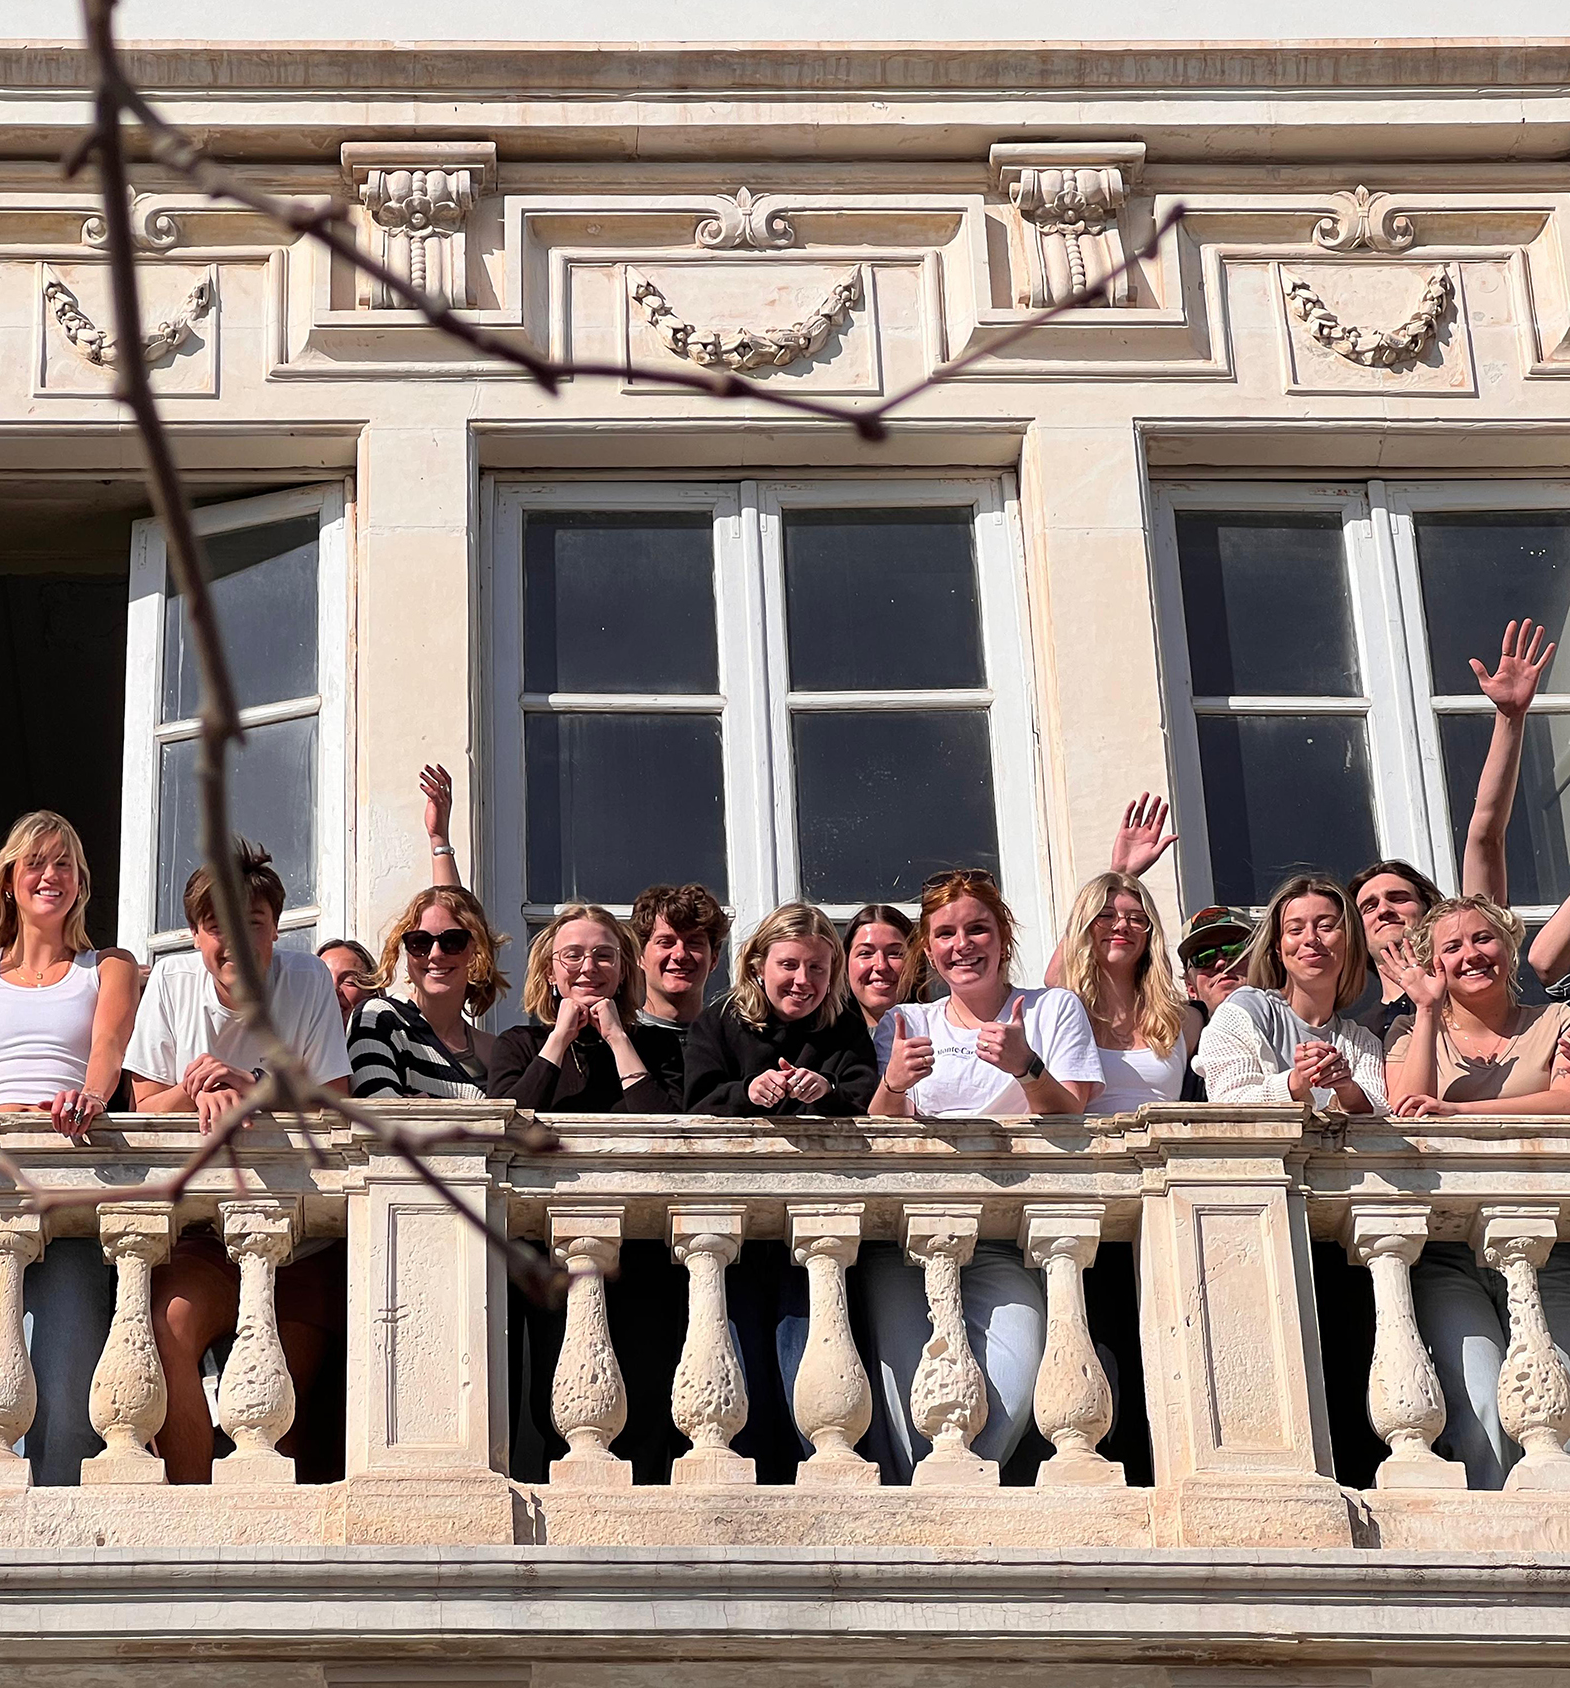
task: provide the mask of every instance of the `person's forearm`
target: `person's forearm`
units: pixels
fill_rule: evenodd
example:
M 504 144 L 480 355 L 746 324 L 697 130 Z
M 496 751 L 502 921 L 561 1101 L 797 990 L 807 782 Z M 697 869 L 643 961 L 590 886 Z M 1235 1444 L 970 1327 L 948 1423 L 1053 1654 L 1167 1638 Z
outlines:
M 1528 954 L 1529 962 L 1542 984 L 1553 985 L 1570 973 L 1570 899 L 1566 899 L 1541 929 L 1531 944 Z
M 1570 1115 L 1570 1089 L 1558 1088 L 1512 1097 L 1487 1099 L 1451 1104 L 1458 1112 L 1470 1115 Z
M 1366 1115 L 1377 1112 L 1374 1104 L 1362 1088 L 1354 1081 L 1333 1089 L 1333 1093 L 1340 1105 L 1342 1110 L 1348 1114 Z
M 1462 879 L 1462 895 L 1485 894 L 1502 904 L 1507 900 L 1505 839 L 1516 791 L 1524 741 L 1525 715 L 1509 716 L 1496 712 L 1492 737 L 1480 778 L 1464 851 Z
M 430 839 L 430 882 L 432 886 L 462 888 L 462 880 L 456 862 L 456 857 L 448 838 L 433 835 Z
M 869 1110 L 871 1117 L 913 1117 L 915 1110 L 909 1092 L 890 1088 L 885 1079 L 881 1080 L 874 1094 Z
M 86 1071 L 82 1088 L 103 1097 L 106 1108 L 120 1082 L 125 1049 L 129 1039 L 116 1036 L 104 1036 L 94 1040 Z
M 1019 1079 L 1033 1115 L 1081 1114 L 1083 1107 L 1078 1097 L 1049 1073 L 1044 1072 L 1038 1079 Z
M 1409 1095 L 1438 1095 L 1437 1047 L 1440 1021 L 1438 1009 L 1421 1005 L 1417 1010 L 1406 1052 L 1399 1066 L 1387 1063 L 1386 1082 L 1390 1104 L 1394 1106 Z
M 135 1099 L 135 1111 L 139 1113 L 158 1114 L 192 1113 L 196 1111 L 194 1103 L 180 1084 L 167 1088 L 137 1089 Z

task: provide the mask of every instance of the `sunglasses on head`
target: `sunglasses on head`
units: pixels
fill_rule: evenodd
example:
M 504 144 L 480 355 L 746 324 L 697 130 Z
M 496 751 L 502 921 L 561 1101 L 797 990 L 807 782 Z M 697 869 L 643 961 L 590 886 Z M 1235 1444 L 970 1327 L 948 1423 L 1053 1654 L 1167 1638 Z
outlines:
M 996 879 L 990 871 L 982 869 L 948 869 L 933 874 L 923 881 L 920 890 L 922 895 L 940 886 L 952 883 L 980 883 L 996 888 Z
M 403 936 L 403 947 L 407 953 L 421 959 L 429 958 L 434 946 L 440 948 L 442 954 L 450 957 L 462 954 L 473 941 L 471 932 L 462 927 L 453 927 L 436 934 L 420 929 L 411 930 Z
M 1197 969 L 1207 969 L 1222 962 L 1231 963 L 1243 955 L 1249 946 L 1247 939 L 1228 944 L 1212 946 L 1197 950 L 1189 957 L 1189 965 Z

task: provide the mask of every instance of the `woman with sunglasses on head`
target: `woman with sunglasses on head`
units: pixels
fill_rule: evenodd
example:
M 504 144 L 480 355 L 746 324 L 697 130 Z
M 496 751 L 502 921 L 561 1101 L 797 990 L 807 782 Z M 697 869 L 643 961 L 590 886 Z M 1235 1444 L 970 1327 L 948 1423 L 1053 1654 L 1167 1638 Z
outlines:
M 1158 912 L 1138 878 L 1114 871 L 1096 876 L 1081 889 L 1071 909 L 1062 949 L 1063 982 L 1083 1003 L 1093 1029 L 1106 1085 L 1089 1110 L 1101 1115 L 1133 1111 L 1146 1102 L 1175 1102 L 1182 1093 L 1190 1052 L 1196 1047 L 1203 1022 L 1199 1009 L 1185 1003 L 1176 987 Z
M 511 1028 L 497 1039 L 490 1072 L 489 1095 L 510 1098 L 520 1107 L 548 1111 L 667 1113 L 681 1110 L 682 1042 L 671 1032 L 636 1021 L 639 957 L 630 931 L 616 917 L 597 905 L 575 904 L 563 909 L 531 944 L 522 1004 L 538 1023 Z
M 907 979 L 926 963 L 948 995 L 934 1002 L 897 1005 L 882 1018 L 874 1040 L 882 1077 L 870 1111 L 876 1116 L 924 1118 L 1082 1114 L 1102 1090 L 1103 1075 L 1090 1022 L 1078 998 L 1062 988 L 1019 990 L 1010 979 L 1016 939 L 1014 918 L 989 872 L 962 869 L 933 877 L 923 887 L 920 921 L 905 965 Z M 1041 1273 L 1028 1269 L 1011 1241 L 979 1241 L 959 1280 L 967 1330 L 987 1385 L 987 1421 L 970 1446 L 978 1458 L 1005 1464 L 1030 1425 L 1035 1382 L 1045 1343 L 1045 1299 Z M 915 1465 L 930 1449 L 911 1416 L 910 1388 L 931 1329 L 922 1274 L 894 1244 L 869 1244 L 861 1250 L 861 1283 L 873 1352 L 876 1452 L 886 1483 L 909 1482 Z
M 494 1038 L 470 1022 L 488 1011 L 508 985 L 497 964 L 497 950 L 507 941 L 492 930 L 480 901 L 462 887 L 432 887 L 418 894 L 390 930 L 373 982 L 375 993 L 355 1009 L 348 1026 L 352 1094 L 357 1097 L 421 1097 L 478 1099 L 484 1097 Z M 407 972 L 409 998 L 390 995 L 402 960 Z

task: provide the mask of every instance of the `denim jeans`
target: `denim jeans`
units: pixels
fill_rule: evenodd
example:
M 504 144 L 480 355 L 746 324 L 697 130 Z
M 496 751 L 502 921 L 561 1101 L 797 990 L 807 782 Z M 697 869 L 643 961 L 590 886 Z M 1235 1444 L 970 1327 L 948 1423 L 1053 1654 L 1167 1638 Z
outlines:
M 1420 1332 L 1432 1355 L 1445 1399 L 1447 1422 L 1434 1445 L 1440 1456 L 1464 1462 L 1470 1489 L 1499 1490 L 1522 1451 L 1500 1425 L 1497 1395 L 1499 1375 L 1510 1337 L 1505 1282 L 1500 1272 L 1479 1265 L 1470 1246 L 1453 1243 L 1429 1243 L 1411 1270 L 1412 1293 Z M 1548 1328 L 1563 1359 L 1570 1350 L 1570 1247 L 1556 1245 L 1537 1277 Z
M 41 1258 L 24 1272 L 24 1327 L 37 1386 L 38 1402 L 34 1420 L 19 1448 L 30 1460 L 34 1484 L 41 1486 L 77 1486 L 82 1460 L 100 1453 L 104 1444 L 91 1425 L 88 1414 L 91 1379 L 106 1342 L 114 1311 L 116 1276 L 96 1239 L 62 1238 L 49 1242 Z
M 980 1458 L 1006 1464 L 1030 1426 L 1035 1384 L 1045 1345 L 1045 1292 L 1041 1273 L 1026 1266 L 1019 1249 L 1002 1242 L 981 1242 L 961 1275 L 961 1295 L 969 1344 L 986 1381 L 988 1421 L 970 1446 Z M 915 1464 L 930 1450 L 930 1443 L 915 1429 L 908 1406 L 911 1385 L 931 1328 L 922 1270 L 904 1260 L 902 1250 L 892 1243 L 870 1243 L 860 1248 L 860 1289 L 869 1337 L 869 1357 L 875 1406 L 871 1448 L 887 1484 L 909 1484 Z

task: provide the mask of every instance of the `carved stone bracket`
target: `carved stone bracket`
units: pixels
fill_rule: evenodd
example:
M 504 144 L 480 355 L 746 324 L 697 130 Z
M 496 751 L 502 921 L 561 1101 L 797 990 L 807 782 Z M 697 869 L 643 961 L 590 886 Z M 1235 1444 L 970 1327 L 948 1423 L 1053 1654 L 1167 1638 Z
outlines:
M 1507 1473 L 1505 1489 L 1570 1490 L 1570 1457 L 1564 1446 L 1570 1435 L 1570 1375 L 1557 1350 L 1545 1318 L 1537 1276 L 1557 1242 L 1558 1209 L 1484 1207 L 1477 1217 L 1471 1240 L 1480 1262 L 1501 1271 L 1506 1283 L 1510 1335 L 1497 1389 L 1501 1426 L 1524 1449 L 1524 1458 Z
M 150 1452 L 147 1445 L 162 1426 L 167 1404 L 165 1379 L 154 1335 L 151 1311 L 152 1268 L 166 1260 L 175 1234 L 172 1202 L 104 1204 L 99 1209 L 99 1231 L 105 1258 L 115 1265 L 117 1276 L 115 1309 L 108 1337 L 90 1386 L 89 1421 L 107 1445 L 102 1452 L 81 1462 L 82 1485 L 120 1483 L 164 1484 L 164 1461 Z
M 855 1346 L 849 1318 L 845 1273 L 859 1249 L 862 1204 L 841 1207 L 791 1206 L 788 1211 L 793 1259 L 808 1271 L 809 1332 L 793 1392 L 793 1412 L 799 1431 L 813 1443 L 815 1453 L 797 1469 L 797 1486 L 876 1486 L 880 1480 L 878 1466 L 855 1453 L 854 1446 L 871 1426 L 872 1406 L 870 1383 Z
M 381 262 L 437 301 L 455 308 L 472 308 L 476 302 L 468 244 L 468 220 L 483 191 L 494 180 L 496 152 L 493 142 L 350 142 L 341 147 L 341 163 L 374 225 L 372 249 Z M 400 307 L 384 286 L 366 277 L 357 300 L 358 307 L 377 311 Z
M 1019 301 L 1033 310 L 1064 303 L 1100 283 L 1123 264 L 1125 255 L 1120 220 L 1130 185 L 1142 169 L 1145 150 L 1141 142 L 1048 146 L 1017 144 L 993 146 L 990 159 L 998 183 L 1019 213 L 1029 282 Z M 1105 289 L 1083 299 L 1086 306 L 1127 306 L 1132 296 L 1126 271 Z
M 1332 212 L 1316 222 L 1312 237 L 1315 243 L 1328 251 L 1347 252 L 1363 249 L 1387 253 L 1398 253 L 1407 250 L 1415 241 L 1416 231 L 1409 217 L 1394 212 L 1390 195 L 1383 193 L 1372 194 L 1366 186 L 1359 184 L 1353 192 L 1339 192 L 1332 196 Z
M 70 346 L 84 362 L 95 367 L 114 368 L 120 352 L 113 333 L 99 327 L 84 313 L 74 292 L 58 278 L 50 278 L 43 287 L 43 297 Z M 175 314 L 143 335 L 142 353 L 145 363 L 153 366 L 185 344 L 195 323 L 207 315 L 216 299 L 216 284 L 211 274 L 194 284 Z
M 912 1484 L 996 1485 L 1000 1481 L 997 1462 L 982 1460 L 969 1446 L 986 1424 L 988 1413 L 985 1380 L 970 1347 L 963 1314 L 961 1268 L 971 1260 L 979 1233 L 979 1207 L 961 1206 L 940 1208 L 906 1207 L 904 1220 L 905 1246 L 911 1261 L 922 1266 L 933 1334 L 924 1347 L 911 1386 L 910 1402 L 914 1427 L 932 1443 L 931 1451 L 916 1465 Z
M 725 330 L 696 326 L 681 319 L 656 285 L 629 264 L 626 272 L 629 301 L 643 313 L 664 345 L 674 355 L 702 366 L 744 371 L 765 367 L 784 367 L 815 354 L 826 344 L 831 332 L 842 325 L 863 296 L 862 272 L 859 265 L 834 285 L 812 315 L 786 328 Z
M 565 1332 L 552 1387 L 551 1412 L 554 1425 L 568 1443 L 568 1455 L 550 1465 L 550 1482 L 584 1488 L 624 1488 L 632 1485 L 632 1464 L 610 1452 L 610 1444 L 622 1432 L 627 1420 L 627 1393 L 610 1335 L 605 1290 L 605 1277 L 617 1267 L 625 1210 L 620 1204 L 600 1207 L 549 1208 L 553 1259 L 569 1271 Z
M 694 242 L 698 247 L 720 250 L 748 247 L 760 250 L 776 250 L 792 246 L 796 238 L 794 227 L 782 209 L 776 196 L 754 197 L 746 187 L 741 187 L 733 198 L 723 197 L 717 201 L 715 215 L 698 223 L 694 232 Z
M 23 1316 L 23 1272 L 40 1255 L 43 1244 L 42 1218 L 22 1211 L 20 1197 L 0 1197 L 0 1492 L 30 1486 L 30 1464 L 15 1452 L 15 1444 L 30 1428 L 37 1405 L 36 1383 L 24 1337 Z
M 1368 368 L 1384 368 L 1415 361 L 1435 338 L 1439 326 L 1454 297 L 1454 286 L 1447 268 L 1442 266 L 1428 277 L 1419 305 L 1403 323 L 1388 331 L 1343 324 L 1306 282 L 1282 272 L 1282 290 L 1288 306 L 1306 325 L 1308 334 L 1315 342 L 1351 362 Z
M 167 209 L 161 209 L 156 196 L 148 194 L 138 195 L 128 187 L 127 200 L 130 213 L 132 242 L 138 249 L 153 252 L 167 252 L 179 244 L 180 230 L 175 218 Z M 92 213 L 83 221 L 81 237 L 85 245 L 102 250 L 108 247 L 108 230 L 106 216 L 101 211 Z
M 1438 1376 L 1417 1326 L 1409 1270 L 1422 1250 L 1428 1234 L 1428 1209 L 1412 1205 L 1353 1207 L 1342 1235 L 1350 1259 L 1370 1270 L 1374 1293 L 1376 1329 L 1367 1400 L 1370 1425 L 1391 1450 L 1376 1472 L 1377 1488 L 1466 1488 L 1464 1465 L 1440 1458 L 1430 1446 L 1446 1423 L 1446 1409 Z
M 1097 1446 L 1111 1430 L 1114 1414 L 1113 1394 L 1089 1332 L 1082 1273 L 1093 1263 L 1099 1243 L 1104 1206 L 1100 1203 L 1027 1204 L 1022 1213 L 1020 1243 L 1028 1263 L 1045 1269 L 1047 1280 L 1047 1337 L 1035 1387 L 1034 1408 L 1038 1428 L 1056 1450 L 1056 1457 L 1041 1464 L 1037 1480 L 1040 1487 L 1074 1483 L 1118 1484 L 1124 1481 L 1122 1467 L 1098 1452 Z

